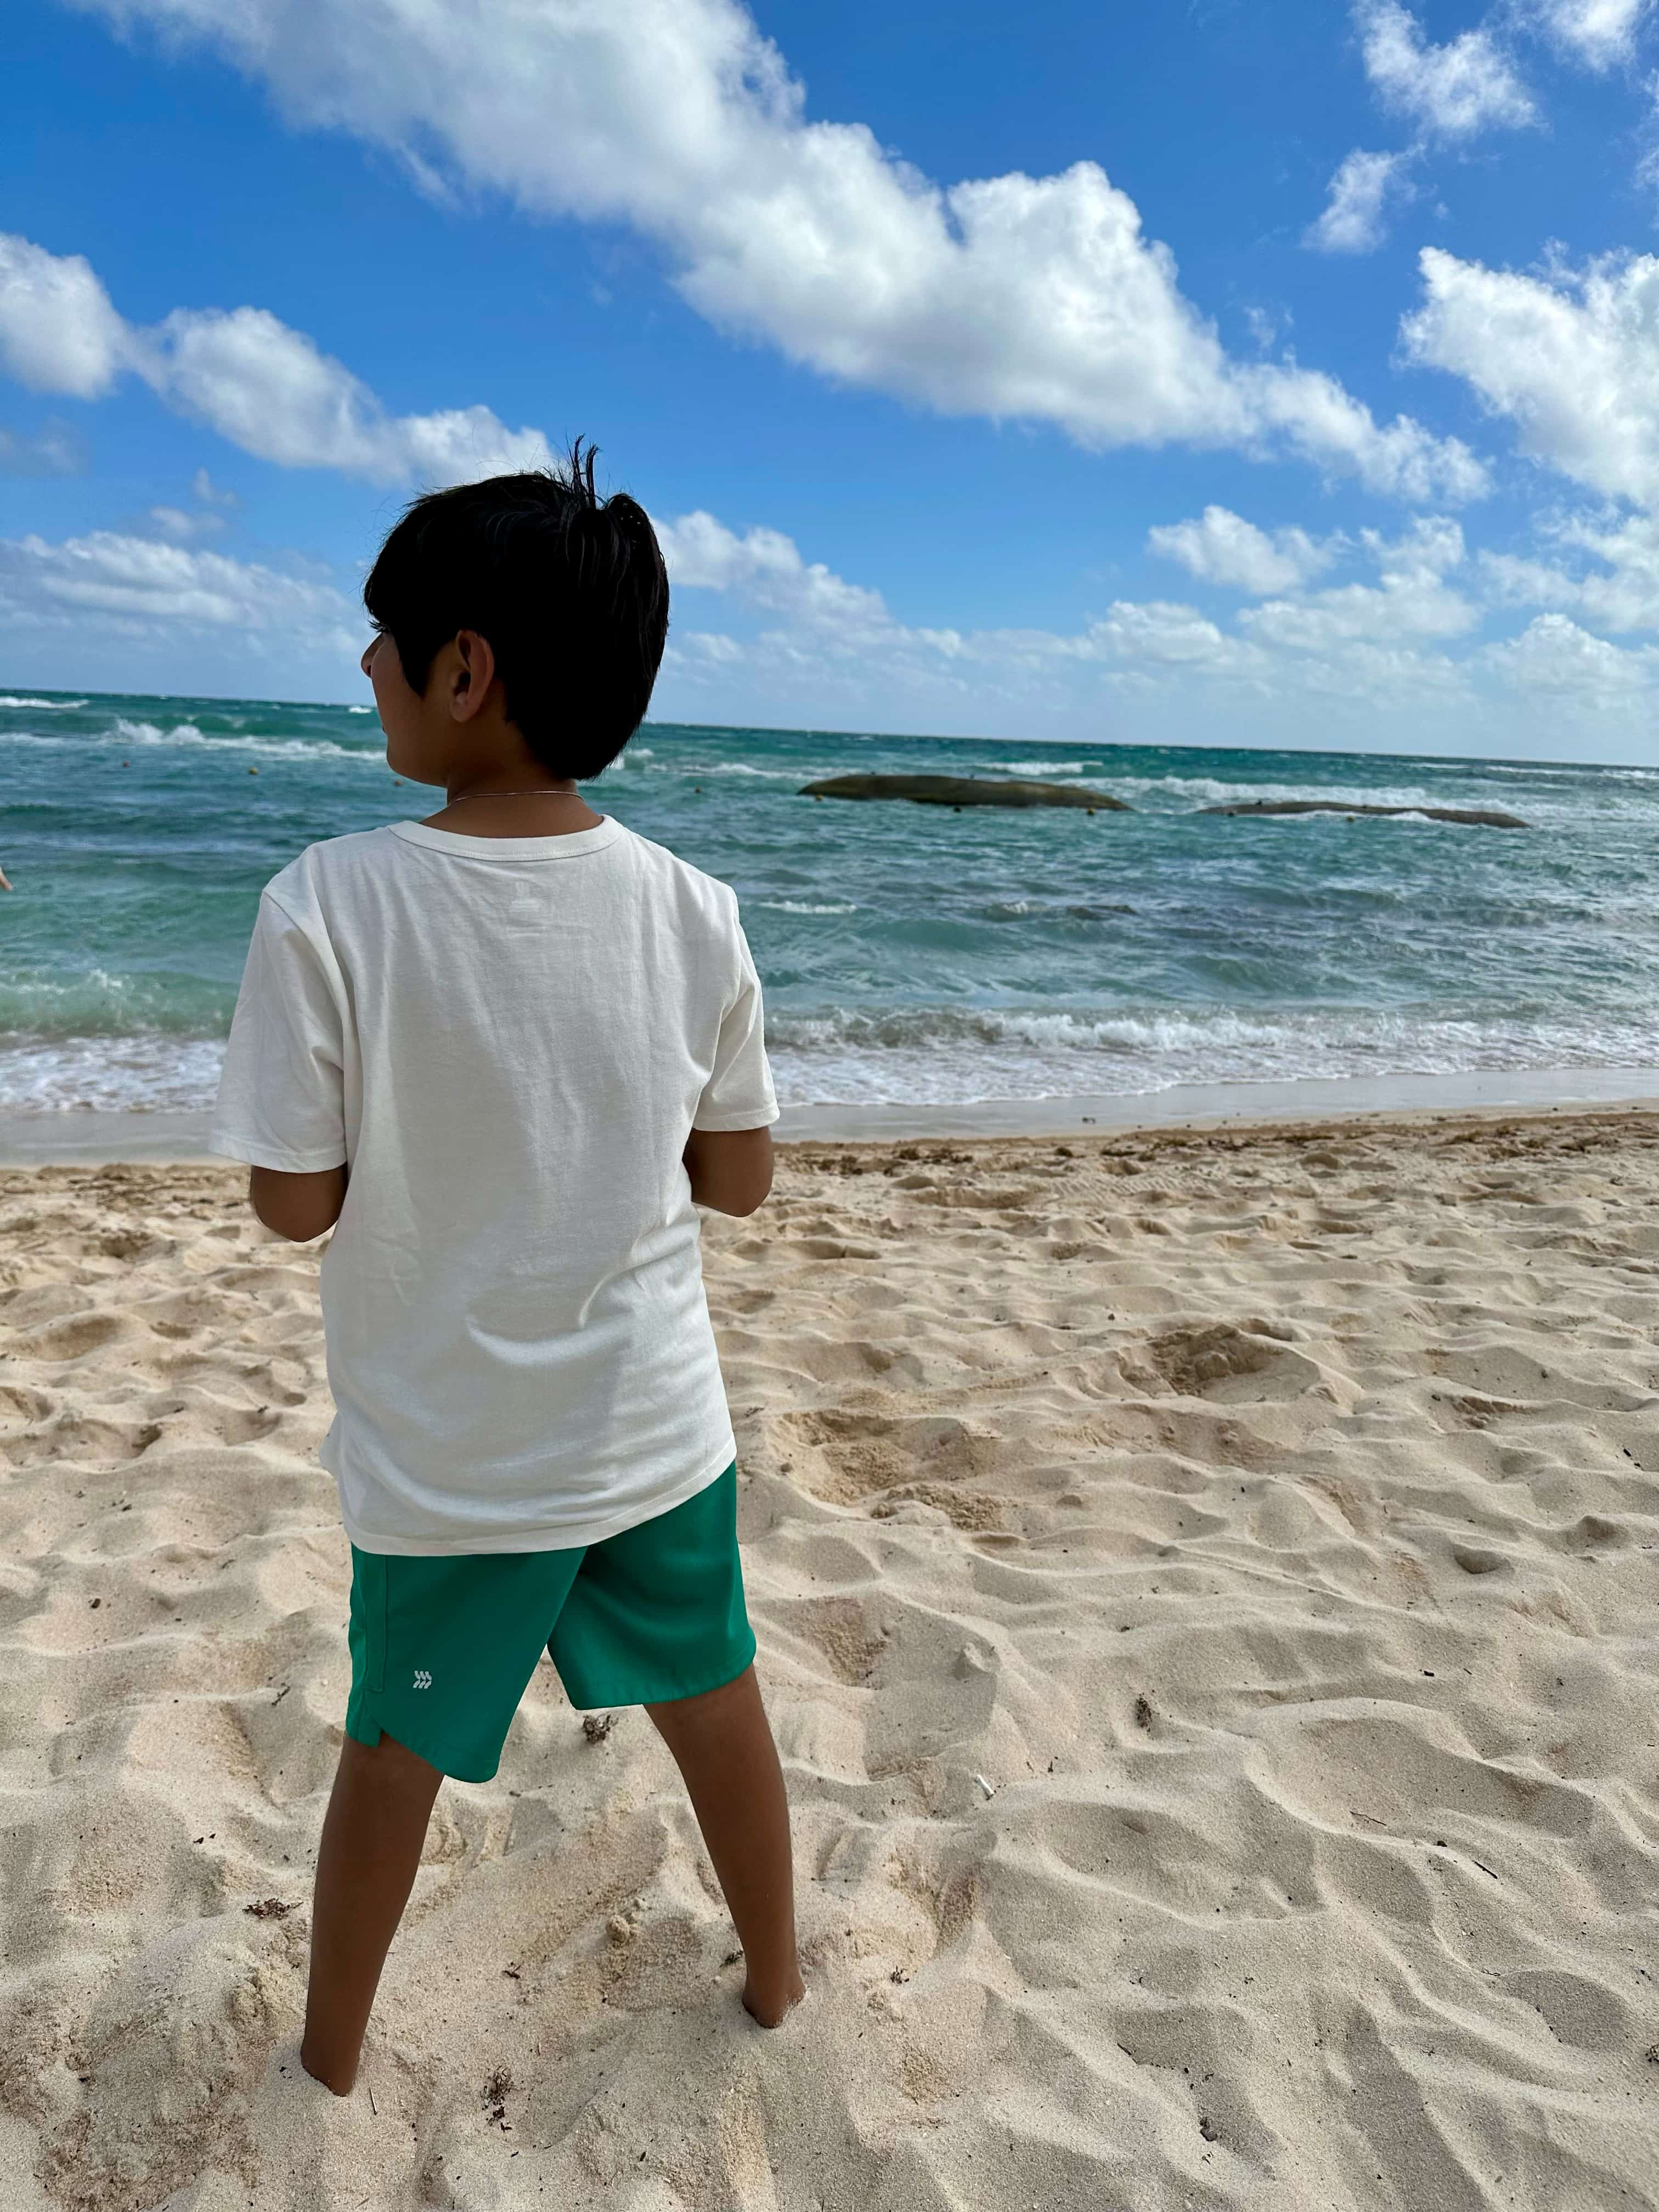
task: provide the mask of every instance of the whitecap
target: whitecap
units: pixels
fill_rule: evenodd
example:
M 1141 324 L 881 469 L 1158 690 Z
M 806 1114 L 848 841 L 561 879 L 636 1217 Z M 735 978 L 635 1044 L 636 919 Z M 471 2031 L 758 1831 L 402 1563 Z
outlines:
M 793 769 L 766 769 L 739 762 L 728 762 L 703 765 L 681 764 L 679 772 L 688 776 L 736 775 L 765 780 L 799 781 L 803 771 Z
M 1245 1011 L 1220 1007 L 1107 1009 L 959 1009 L 939 1007 L 843 1009 L 769 1018 L 768 1044 L 781 1100 L 791 1104 L 811 1102 L 946 1103 L 986 1099 L 1151 1093 L 1188 1084 L 1555 1068 L 1659 1066 L 1659 1018 L 1609 1023 L 1604 1017 L 1539 1022 L 1386 1012 L 1339 1006 Z
M 1143 800 L 1165 796 L 1185 808 L 1310 799 L 1337 808 L 1363 804 L 1417 807 L 1439 803 L 1419 786 L 1369 788 L 1361 793 L 1308 783 L 1236 782 L 1200 776 L 1165 775 L 1154 777 L 1117 777 L 1107 779 L 1117 795 L 1132 794 Z
M 854 902 L 816 903 L 785 900 L 780 901 L 761 900 L 757 904 L 769 910 L 802 915 L 837 915 L 851 914 L 859 911 L 858 906 Z
M 255 754 L 277 759 L 335 759 L 377 769 L 385 767 L 383 752 L 344 744 L 328 738 L 283 738 L 252 736 L 220 736 L 204 732 L 196 725 L 183 721 L 165 731 L 152 723 L 117 718 L 112 736 L 131 747 L 190 748 Z
M 1103 772 L 1103 764 L 1092 762 L 1077 761 L 1051 761 L 1035 759 L 1027 761 L 1006 761 L 984 763 L 984 767 L 1022 778 L 1047 775 L 1079 775 L 1092 769 L 1097 774 Z
M 9 1037 L 0 1046 L 0 1111 L 28 1112 L 205 1110 L 213 1105 L 223 1056 L 223 1043 L 217 1039 L 186 1038 L 160 1032 L 141 1032 L 118 1036 L 56 1037 L 25 1034 Z

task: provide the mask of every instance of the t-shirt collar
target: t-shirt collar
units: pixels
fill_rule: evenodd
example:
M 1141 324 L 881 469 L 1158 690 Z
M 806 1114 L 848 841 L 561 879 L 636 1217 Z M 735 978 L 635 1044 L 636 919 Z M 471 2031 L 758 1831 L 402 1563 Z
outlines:
M 579 857 L 607 846 L 621 834 L 621 825 L 607 816 L 592 829 L 562 834 L 501 838 L 462 834 L 412 820 L 388 824 L 393 834 L 406 842 L 453 856 L 482 860 L 556 860 Z

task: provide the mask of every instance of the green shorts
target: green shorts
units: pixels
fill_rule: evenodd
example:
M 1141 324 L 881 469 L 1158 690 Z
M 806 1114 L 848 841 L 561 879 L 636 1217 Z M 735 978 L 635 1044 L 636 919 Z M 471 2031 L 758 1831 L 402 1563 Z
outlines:
M 349 1638 L 353 1672 L 344 1730 L 371 1748 L 384 1731 L 451 1777 L 476 1784 L 494 1777 L 508 1729 L 544 1649 L 553 1662 L 573 1705 L 582 1710 L 673 1701 L 720 1687 L 741 1674 L 755 1657 L 736 1537 L 736 1466 L 672 1510 L 593 1546 L 521 1553 L 421 1557 L 353 1552 Z

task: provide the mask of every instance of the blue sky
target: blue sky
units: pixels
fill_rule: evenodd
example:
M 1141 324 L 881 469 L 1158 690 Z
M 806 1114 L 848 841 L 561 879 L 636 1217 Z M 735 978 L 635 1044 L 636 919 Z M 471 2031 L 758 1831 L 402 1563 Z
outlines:
M 422 485 L 529 461 L 580 430 L 659 522 L 675 581 L 674 635 L 653 709 L 661 718 L 1023 737 L 1294 744 L 1607 759 L 1651 759 L 1659 667 L 1659 261 L 1651 256 L 1659 199 L 1659 15 L 1647 0 L 1501 0 L 1492 8 L 1220 0 L 1147 10 L 917 0 L 904 9 L 684 0 L 14 0 L 8 23 L 9 111 L 32 121 L 0 148 L 0 684 L 356 698 L 361 568 L 402 501 Z

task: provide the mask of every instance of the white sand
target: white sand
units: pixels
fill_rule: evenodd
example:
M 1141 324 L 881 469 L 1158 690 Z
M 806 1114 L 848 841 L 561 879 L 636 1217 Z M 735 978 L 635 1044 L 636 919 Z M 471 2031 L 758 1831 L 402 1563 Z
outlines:
M 731 1935 L 666 1757 L 637 1712 L 592 1747 L 544 1668 L 490 1785 L 446 1784 L 352 2099 L 336 2101 L 297 2068 L 311 1869 L 348 1686 L 346 1540 L 313 1449 L 327 1420 L 312 1257 L 264 1238 L 216 1168 L 56 1169 L 0 1176 L 0 1717 L 4 1947 L 0 1978 L 0 2208 L 323 2212 L 356 2206 L 878 2212 L 955 2207 L 1425 2212 L 1651 2206 L 1659 2117 L 1659 1116 L 1612 1115 L 1275 1132 L 907 1148 L 804 1147 L 755 1222 L 711 1224 L 709 1274 L 743 1455 L 742 1526 L 766 1688 L 791 1778 L 811 2000 L 771 2038 L 740 2013 Z

